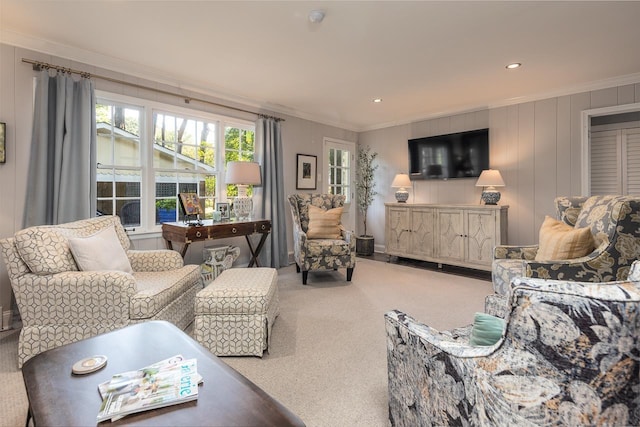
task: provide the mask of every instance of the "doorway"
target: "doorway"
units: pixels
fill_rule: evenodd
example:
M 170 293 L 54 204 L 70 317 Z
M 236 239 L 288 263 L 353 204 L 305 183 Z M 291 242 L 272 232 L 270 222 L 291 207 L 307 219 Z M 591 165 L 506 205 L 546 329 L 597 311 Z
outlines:
M 323 179 L 323 183 L 322 188 L 323 192 L 333 194 L 342 194 L 346 196 L 343 212 L 342 221 L 343 225 L 349 230 L 355 231 L 356 210 L 353 202 L 355 193 L 355 142 L 352 142 L 329 138 L 324 138 L 323 143 L 324 161 L 323 170 L 327 178 Z

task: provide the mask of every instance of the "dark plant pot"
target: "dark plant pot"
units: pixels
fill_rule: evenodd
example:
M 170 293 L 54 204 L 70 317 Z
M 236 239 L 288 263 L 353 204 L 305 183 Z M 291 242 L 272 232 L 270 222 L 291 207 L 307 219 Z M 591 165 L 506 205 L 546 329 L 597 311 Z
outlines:
M 358 255 L 369 256 L 373 255 L 374 251 L 374 236 L 356 236 L 356 254 Z

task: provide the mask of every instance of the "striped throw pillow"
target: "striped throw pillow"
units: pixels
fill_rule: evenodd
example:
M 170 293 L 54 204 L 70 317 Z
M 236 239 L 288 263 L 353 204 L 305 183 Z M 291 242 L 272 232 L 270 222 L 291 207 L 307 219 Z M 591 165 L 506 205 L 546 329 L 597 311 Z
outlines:
M 327 210 L 311 205 L 309 207 L 309 221 L 307 233 L 307 237 L 311 239 L 337 239 L 341 237 L 341 219 L 343 208 L 339 207 Z
M 587 255 L 592 252 L 595 246 L 593 237 L 589 228 L 574 228 L 565 223 L 548 216 L 546 216 L 539 233 L 539 247 L 534 260 L 539 261 L 565 260 L 579 258 Z

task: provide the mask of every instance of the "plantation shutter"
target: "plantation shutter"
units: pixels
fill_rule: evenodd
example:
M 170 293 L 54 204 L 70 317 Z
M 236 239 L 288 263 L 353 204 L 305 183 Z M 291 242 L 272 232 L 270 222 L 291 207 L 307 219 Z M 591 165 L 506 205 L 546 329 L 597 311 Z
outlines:
M 590 158 L 590 180 L 591 195 L 619 194 L 632 195 L 640 195 L 640 128 L 597 131 L 591 133 Z
M 626 160 L 626 169 L 624 172 L 624 176 L 626 176 L 626 183 L 625 194 L 632 195 L 640 195 L 640 128 L 624 129 L 623 132 L 623 140 L 625 143 L 624 147 L 626 152 L 624 156 Z
M 591 137 L 590 163 L 591 179 L 591 195 L 621 194 L 622 189 L 620 185 L 621 179 L 621 173 L 620 164 L 621 160 L 620 143 L 620 130 L 592 132 Z

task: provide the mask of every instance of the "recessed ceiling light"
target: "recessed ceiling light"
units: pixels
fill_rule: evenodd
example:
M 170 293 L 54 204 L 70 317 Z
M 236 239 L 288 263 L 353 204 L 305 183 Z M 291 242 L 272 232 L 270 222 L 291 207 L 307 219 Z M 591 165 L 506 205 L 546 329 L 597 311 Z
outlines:
M 373 99 L 373 102 L 376 103 L 381 103 L 382 101 L 382 99 L 380 98 L 377 98 Z
M 506 65 L 506 68 L 509 69 L 515 69 L 520 67 L 523 65 L 520 63 L 513 63 Z
M 310 22 L 314 23 L 318 23 L 322 22 L 325 16 L 325 12 L 322 10 L 312 10 L 311 12 L 310 10 L 308 17 Z

